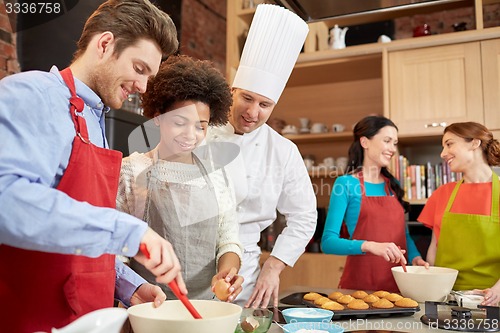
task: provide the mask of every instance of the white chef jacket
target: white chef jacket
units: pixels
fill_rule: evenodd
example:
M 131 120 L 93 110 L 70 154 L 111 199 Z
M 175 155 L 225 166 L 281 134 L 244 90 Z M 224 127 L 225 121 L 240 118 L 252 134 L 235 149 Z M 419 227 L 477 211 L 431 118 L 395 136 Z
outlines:
M 210 127 L 206 139 L 207 141 L 232 142 L 238 144 L 241 149 L 241 154 L 231 163 L 226 168 L 228 174 L 232 177 L 238 204 L 237 211 L 240 225 L 239 236 L 245 250 L 240 274 L 244 276 L 243 292 L 237 297 L 238 301 L 246 301 L 252 293 L 259 271 L 259 261 L 260 249 L 257 244 L 260 239 L 260 233 L 276 220 L 278 210 L 286 218 L 286 226 L 277 238 L 271 255 L 279 259 L 289 266 L 293 266 L 303 252 L 314 233 L 317 221 L 317 204 L 311 181 L 300 153 L 296 145 L 276 132 L 266 124 L 250 133 L 241 135 L 234 134 L 234 128 L 229 123 L 224 127 Z

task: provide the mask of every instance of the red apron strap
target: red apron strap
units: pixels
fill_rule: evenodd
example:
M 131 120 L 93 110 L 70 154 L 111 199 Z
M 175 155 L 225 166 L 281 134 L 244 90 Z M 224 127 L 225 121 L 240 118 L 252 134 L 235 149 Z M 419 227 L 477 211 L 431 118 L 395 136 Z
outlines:
M 73 74 L 72 75 L 71 69 L 68 67 L 61 71 L 60 73 L 62 77 L 70 91 L 71 95 L 70 100 L 70 113 L 75 126 L 76 131 L 81 140 L 86 143 L 90 143 L 86 123 L 83 117 L 84 102 L 83 99 L 76 95 L 76 91 Z

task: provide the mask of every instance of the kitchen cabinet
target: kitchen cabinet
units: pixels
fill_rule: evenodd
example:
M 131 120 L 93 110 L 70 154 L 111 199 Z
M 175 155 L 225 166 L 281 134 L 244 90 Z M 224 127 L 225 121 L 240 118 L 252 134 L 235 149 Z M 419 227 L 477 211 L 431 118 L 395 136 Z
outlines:
M 389 52 L 388 56 L 389 116 L 398 126 L 400 135 L 441 135 L 445 126 L 453 122 L 472 121 L 484 123 L 483 108 L 481 62 L 481 51 L 480 42 L 471 42 L 448 45 Z
M 481 43 L 482 70 L 483 78 L 484 113 L 485 123 L 489 129 L 497 130 L 500 129 L 500 114 L 499 110 L 500 102 L 500 39 L 495 39 L 482 42 Z M 498 138 L 500 137 L 496 136 L 494 137 Z
M 297 286 L 301 286 L 315 288 L 331 288 L 336 289 L 340 280 L 346 260 L 346 256 L 329 255 L 321 253 L 304 253 L 298 260 L 293 267 L 286 267 L 280 276 L 280 290 L 284 291 Z M 261 266 L 270 255 L 270 252 L 263 252 L 260 259 Z
M 483 28 L 483 6 L 499 1 L 489 0 L 475 0 L 473 5 L 476 22 L 475 29 L 458 32 L 397 40 L 387 43 L 374 43 L 352 46 L 341 49 L 332 49 L 301 53 L 285 89 L 271 117 L 281 119 L 300 128 L 299 117 L 308 117 L 312 123 L 319 122 L 324 123 L 331 129 L 331 124 L 340 123 L 345 126 L 345 133 L 335 133 L 286 135 L 296 144 L 303 155 L 314 155 L 317 164 L 327 157 L 346 157 L 352 138 L 352 127 L 359 119 L 372 114 L 382 114 L 392 119 L 399 126 L 400 147 L 413 164 L 424 164 L 431 154 L 438 161 L 443 125 L 459 121 L 478 121 L 493 129 L 500 129 L 500 117 L 497 109 L 500 104 L 500 27 Z M 227 37 L 226 74 L 228 81 L 232 82 L 255 8 L 243 9 L 243 0 L 228 1 L 227 12 Z M 310 174 L 318 202 L 318 207 L 328 207 L 330 193 L 336 177 L 342 173 L 313 170 Z M 337 23 L 342 26 L 375 21 L 377 17 L 366 15 L 363 22 L 352 22 L 345 18 L 340 21 L 330 20 L 325 23 L 330 27 Z M 447 8 L 430 6 L 419 9 L 418 14 Z M 472 1 L 458 1 L 463 5 L 472 6 Z M 409 11 L 403 14 L 412 15 L 418 13 Z M 421 147 L 430 147 L 424 153 Z M 455 8 L 455 3 L 448 8 Z

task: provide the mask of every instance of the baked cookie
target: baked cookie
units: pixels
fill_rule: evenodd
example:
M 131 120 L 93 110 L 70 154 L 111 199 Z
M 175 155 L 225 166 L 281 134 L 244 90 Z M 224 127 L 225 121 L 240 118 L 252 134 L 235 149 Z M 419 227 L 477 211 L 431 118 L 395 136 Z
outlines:
M 307 301 L 313 301 L 323 296 L 318 293 L 314 292 L 309 292 L 303 296 L 303 299 Z
M 328 298 L 335 301 L 341 297 L 345 295 L 344 294 L 338 291 L 335 291 L 331 293 L 328 296 Z
M 367 303 L 373 303 L 379 300 L 380 298 L 377 296 L 373 294 L 370 294 L 363 298 L 363 302 L 364 301 Z
M 418 303 L 414 300 L 410 298 L 402 298 L 395 302 L 395 305 L 399 307 L 410 308 L 417 307 L 418 305 Z
M 394 305 L 392 302 L 385 298 L 382 298 L 377 301 L 371 304 L 373 306 L 371 307 L 382 309 L 389 309 L 394 307 Z
M 375 292 L 372 294 L 380 298 L 383 298 L 389 294 L 389 292 L 382 290 L 380 290 Z
M 360 299 L 354 299 L 354 300 L 348 303 L 347 306 L 349 309 L 360 310 L 364 310 L 369 308 L 369 306 L 367 303 Z
M 322 305 L 321 304 L 321 308 L 333 311 L 340 311 L 344 310 L 344 306 L 341 304 L 335 301 L 330 301 L 328 302 L 327 302 Z
M 396 293 L 391 293 L 387 295 L 384 298 L 392 302 L 395 302 L 403 298 L 402 296 Z
M 347 304 L 353 301 L 355 298 L 350 295 L 343 295 L 343 296 L 337 299 L 337 302 L 344 304 Z
M 362 290 L 359 290 L 354 292 L 350 295 L 357 299 L 362 299 L 367 296 L 368 296 L 368 293 Z
M 315 301 L 314 299 L 314 304 L 320 306 L 330 301 L 332 301 L 328 298 L 323 296 L 319 298 L 318 297 Z

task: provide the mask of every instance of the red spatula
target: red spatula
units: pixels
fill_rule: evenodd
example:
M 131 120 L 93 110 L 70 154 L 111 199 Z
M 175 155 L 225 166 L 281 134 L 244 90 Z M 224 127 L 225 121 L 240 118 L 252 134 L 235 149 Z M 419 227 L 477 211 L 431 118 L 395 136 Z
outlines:
M 201 315 L 198 312 L 194 307 L 185 294 L 181 293 L 177 284 L 176 280 L 172 280 L 168 285 L 169 287 L 175 295 L 183 304 L 195 319 L 202 319 Z M 147 249 L 146 244 L 142 243 L 140 245 L 140 250 L 149 260 L 150 256 L 149 252 Z

